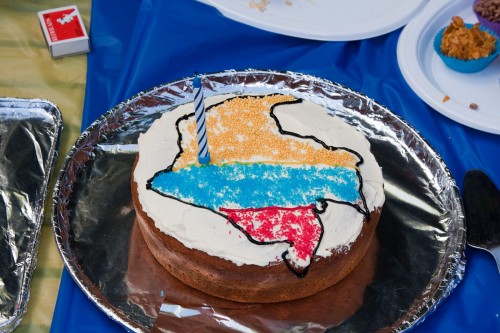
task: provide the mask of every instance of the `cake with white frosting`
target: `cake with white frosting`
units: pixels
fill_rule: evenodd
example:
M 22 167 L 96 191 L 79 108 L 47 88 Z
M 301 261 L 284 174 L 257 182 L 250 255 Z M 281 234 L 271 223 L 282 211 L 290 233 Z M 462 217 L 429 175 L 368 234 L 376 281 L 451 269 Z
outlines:
M 138 222 L 145 240 L 156 259 L 173 275 L 185 283 L 211 295 L 242 302 L 276 302 L 306 297 L 327 288 L 339 281 L 353 270 L 365 254 L 375 231 L 384 201 L 383 180 L 381 170 L 370 150 L 370 145 L 364 135 L 318 105 L 289 95 L 273 94 L 269 95 L 220 95 L 206 99 L 206 126 L 211 159 L 209 163 L 200 165 L 197 158 L 197 137 L 193 103 L 186 104 L 162 115 L 139 139 L 139 151 L 133 173 L 132 189 Z

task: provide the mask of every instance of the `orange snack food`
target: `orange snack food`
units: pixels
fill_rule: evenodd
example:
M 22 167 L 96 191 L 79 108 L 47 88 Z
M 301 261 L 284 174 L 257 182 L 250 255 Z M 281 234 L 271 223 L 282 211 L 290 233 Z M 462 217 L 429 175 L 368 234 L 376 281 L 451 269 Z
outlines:
M 462 18 L 458 16 L 454 16 L 449 26 L 445 29 L 442 40 L 441 47 L 441 52 L 445 55 L 463 60 L 469 60 L 482 58 L 486 57 L 495 52 L 495 48 L 496 38 L 491 34 L 479 28 L 479 23 L 474 24 L 470 29 L 465 26 Z

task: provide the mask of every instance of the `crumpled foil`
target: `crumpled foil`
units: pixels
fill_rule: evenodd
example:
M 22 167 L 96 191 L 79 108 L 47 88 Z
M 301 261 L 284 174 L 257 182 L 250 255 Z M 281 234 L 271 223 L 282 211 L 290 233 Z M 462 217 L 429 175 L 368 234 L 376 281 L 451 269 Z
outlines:
M 44 204 L 47 194 L 49 179 L 55 164 L 62 126 L 61 113 L 54 104 L 46 100 L 34 99 L 0 98 L 0 332 L 10 332 L 18 325 L 26 311 L 30 292 L 30 284 L 35 266 L 40 233 L 43 221 Z
M 135 214 L 130 191 L 131 170 L 137 151 L 138 134 L 146 131 L 155 119 L 179 105 L 192 101 L 192 77 L 156 87 L 135 96 L 111 109 L 84 131 L 66 158 L 54 192 L 53 205 L 53 224 L 57 243 L 68 270 L 81 289 L 102 311 L 131 331 L 140 332 L 188 331 L 197 327 L 234 331 L 327 331 L 338 332 L 405 331 L 426 318 L 453 290 L 462 278 L 465 266 L 465 233 L 463 205 L 455 182 L 443 161 L 417 132 L 386 108 L 369 98 L 333 82 L 299 73 L 251 70 L 231 71 L 201 75 L 205 96 L 229 93 L 287 93 L 323 105 L 327 111 L 341 118 L 365 134 L 371 143 L 373 152 L 384 172 L 386 201 L 377 231 L 378 251 L 372 262 L 373 271 L 370 280 L 360 284 L 360 302 L 348 312 L 345 308 L 350 299 L 336 299 L 336 291 L 327 291 L 312 302 L 308 299 L 296 301 L 292 310 L 283 303 L 273 304 L 273 311 L 258 304 L 245 305 L 213 298 L 190 288 L 169 276 L 148 253 L 134 221 Z M 354 272 L 336 288 L 359 289 L 349 280 Z

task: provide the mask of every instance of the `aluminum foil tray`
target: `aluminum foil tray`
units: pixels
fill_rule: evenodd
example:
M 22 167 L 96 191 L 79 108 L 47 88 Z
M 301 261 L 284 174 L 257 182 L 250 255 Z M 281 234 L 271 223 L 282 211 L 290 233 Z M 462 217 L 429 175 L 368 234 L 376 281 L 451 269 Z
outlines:
M 455 182 L 443 161 L 418 133 L 386 108 L 369 98 L 335 83 L 299 73 L 250 70 L 201 75 L 205 96 L 229 93 L 288 93 L 324 106 L 326 111 L 339 117 L 365 134 L 371 143 L 373 152 L 382 168 L 385 180 L 386 201 L 377 231 L 378 250 L 373 277 L 363 288 L 360 303 L 355 311 L 344 318 L 328 321 L 342 311 L 346 300 L 331 301 L 336 298 L 334 291 L 313 303 L 306 298 L 292 305 L 295 310 L 306 306 L 322 310 L 322 320 L 307 317 L 300 320 L 284 315 L 286 304 L 275 304 L 272 310 L 259 305 L 243 306 L 225 303 L 193 290 L 168 277 L 142 245 L 134 223 L 135 215 L 130 192 L 130 175 L 136 152 L 138 135 L 146 130 L 163 113 L 192 100 L 192 77 L 162 85 L 141 93 L 111 109 L 84 131 L 66 158 L 54 192 L 53 223 L 57 243 L 68 271 L 84 293 L 107 315 L 132 331 L 185 331 L 189 328 L 207 326 L 236 331 L 320 331 L 327 330 L 336 332 L 405 331 L 426 318 L 452 291 L 462 279 L 465 265 L 465 228 L 462 202 Z
M 27 309 L 32 275 L 36 265 L 36 258 L 44 212 L 44 205 L 49 185 L 49 179 L 55 164 L 62 126 L 61 113 L 54 104 L 46 100 L 34 99 L 0 98 L 0 265 L 0 332 L 10 332 L 18 325 Z

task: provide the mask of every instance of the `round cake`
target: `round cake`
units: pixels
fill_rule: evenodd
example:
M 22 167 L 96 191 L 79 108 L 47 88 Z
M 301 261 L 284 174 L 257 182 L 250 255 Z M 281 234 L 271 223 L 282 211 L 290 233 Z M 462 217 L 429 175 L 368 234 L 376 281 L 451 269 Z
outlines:
M 333 285 L 350 273 L 365 255 L 375 231 L 385 198 L 381 170 L 370 150 L 370 145 L 364 135 L 327 111 L 321 106 L 289 95 L 272 94 L 268 95 L 219 95 L 205 99 L 205 125 L 211 162 L 199 164 L 197 126 L 193 103 L 184 104 L 162 115 L 138 141 L 139 150 L 133 170 L 131 186 L 138 223 L 145 241 L 155 258 L 173 275 L 186 284 L 213 296 L 240 302 L 272 303 L 307 297 Z

